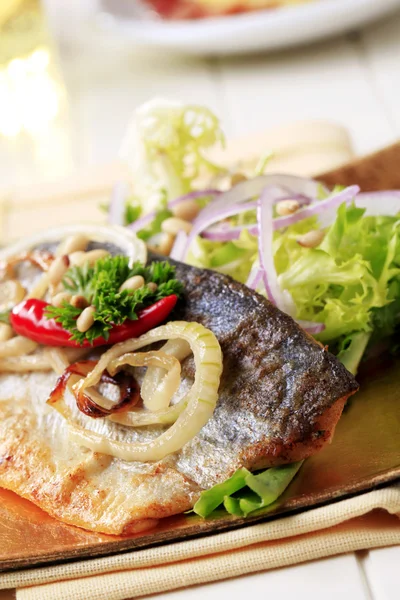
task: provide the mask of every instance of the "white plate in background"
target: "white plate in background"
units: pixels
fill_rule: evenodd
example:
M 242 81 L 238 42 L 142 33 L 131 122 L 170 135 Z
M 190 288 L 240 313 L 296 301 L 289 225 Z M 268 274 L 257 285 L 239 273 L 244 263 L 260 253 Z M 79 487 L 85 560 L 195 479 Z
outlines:
M 271 10 L 262 10 L 245 14 L 188 21 L 165 21 L 147 18 L 142 11 L 133 8 L 133 0 L 101 0 L 102 12 L 97 16 L 96 27 L 110 34 L 114 34 L 120 41 L 200 55 L 218 55 L 278 49 L 302 44 L 349 31 L 383 17 L 400 8 L 400 0 L 316 0 L 310 3 Z

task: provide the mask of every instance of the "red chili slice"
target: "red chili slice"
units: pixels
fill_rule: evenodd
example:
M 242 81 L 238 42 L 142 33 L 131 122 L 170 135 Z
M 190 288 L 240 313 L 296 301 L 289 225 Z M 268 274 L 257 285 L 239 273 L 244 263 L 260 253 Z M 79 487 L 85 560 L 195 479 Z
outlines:
M 152 305 L 140 311 L 136 320 L 126 320 L 122 325 L 114 325 L 110 331 L 109 338 L 98 337 L 91 342 L 84 340 L 83 345 L 71 339 L 71 333 L 65 329 L 53 319 L 49 319 L 44 315 L 49 305 L 46 301 L 31 298 L 23 301 L 12 310 L 10 317 L 10 322 L 15 332 L 40 344 L 51 346 L 76 347 L 95 347 L 105 345 L 110 345 L 140 336 L 165 321 L 175 306 L 178 299 L 177 295 L 170 295 L 158 301 Z

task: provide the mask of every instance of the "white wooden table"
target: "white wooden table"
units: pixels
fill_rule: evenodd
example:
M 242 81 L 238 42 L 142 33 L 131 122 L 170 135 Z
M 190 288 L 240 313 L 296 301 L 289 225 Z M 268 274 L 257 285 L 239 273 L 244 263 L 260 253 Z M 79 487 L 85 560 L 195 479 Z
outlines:
M 105 163 L 114 159 L 131 112 L 135 106 L 156 95 L 168 96 L 192 103 L 204 103 L 220 115 L 227 135 L 236 136 L 267 129 L 272 126 L 306 118 L 319 118 L 335 121 L 349 128 L 357 152 L 363 153 L 385 145 L 400 137 L 400 15 L 359 33 L 310 47 L 266 56 L 206 60 L 168 56 L 161 52 L 147 52 L 138 49 L 116 54 L 69 49 L 62 62 L 70 104 L 69 155 L 59 171 Z M 399 579 L 400 551 L 398 547 L 347 555 L 269 572 L 152 597 L 168 600 L 197 600 L 207 595 L 208 600 L 227 598 L 236 599 L 250 593 L 253 597 L 307 600 L 337 600 L 398 600 L 400 596 Z M 39 172 L 30 159 L 25 157 L 18 166 L 19 183 L 29 182 L 31 178 L 47 178 L 48 173 Z M 10 175 L 0 164 L 0 176 L 10 179 Z M 0 592 L 0 600 L 9 600 L 13 595 Z

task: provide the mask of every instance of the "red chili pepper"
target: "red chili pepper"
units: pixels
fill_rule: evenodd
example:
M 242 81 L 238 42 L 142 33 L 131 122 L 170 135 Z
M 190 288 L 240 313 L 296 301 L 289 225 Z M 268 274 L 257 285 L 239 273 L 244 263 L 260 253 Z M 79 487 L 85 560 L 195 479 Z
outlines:
M 110 331 L 108 341 L 101 337 L 94 339 L 92 343 L 85 339 L 82 345 L 71 339 L 71 333 L 65 329 L 53 319 L 48 319 L 44 314 L 49 304 L 44 301 L 36 299 L 28 299 L 15 306 L 10 315 L 10 322 L 13 328 L 18 334 L 28 338 L 40 344 L 52 346 L 85 347 L 92 347 L 115 344 L 130 338 L 138 337 L 163 322 L 174 308 L 178 299 L 177 295 L 170 295 L 158 301 L 154 304 L 140 311 L 136 320 L 127 320 L 121 325 L 114 325 Z

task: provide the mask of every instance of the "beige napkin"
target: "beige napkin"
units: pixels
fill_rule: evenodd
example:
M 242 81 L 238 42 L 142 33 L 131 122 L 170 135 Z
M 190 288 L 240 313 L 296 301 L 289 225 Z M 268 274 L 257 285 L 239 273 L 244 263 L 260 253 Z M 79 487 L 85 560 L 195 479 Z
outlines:
M 358 550 L 400 544 L 400 521 L 395 515 L 400 516 L 400 484 L 398 484 L 296 515 L 212 536 L 104 558 L 83 561 L 67 564 L 0 574 L 0 589 L 17 588 L 17 600 L 122 600 L 228 578 Z
M 400 515 L 400 484 L 296 515 L 204 538 L 103 558 L 0 574 L 0 589 L 17 588 L 17 600 L 121 600 L 242 575 L 361 549 L 400 544 L 400 521 L 395 515 Z M 0 203 L 0 225 L 3 241 L 29 234 L 33 230 L 70 221 L 70 215 L 79 213 L 81 221 L 103 221 L 105 217 L 98 209 L 100 199 L 107 200 L 113 180 L 124 175 L 119 164 L 57 184 L 17 190 L 2 195 L 6 202 Z M 300 124 L 230 144 L 228 148 L 229 163 L 239 162 L 245 154 L 249 159 L 243 167 L 252 170 L 257 156 L 275 148 L 275 157 L 269 166 L 270 170 L 291 172 L 303 175 L 311 175 L 337 166 L 351 158 L 351 146 L 345 130 L 329 124 Z

